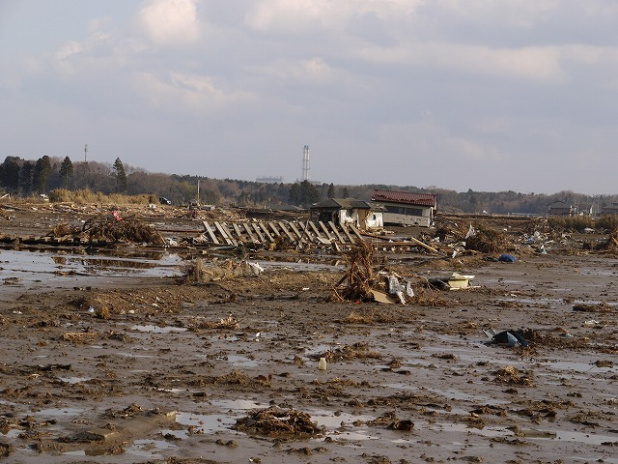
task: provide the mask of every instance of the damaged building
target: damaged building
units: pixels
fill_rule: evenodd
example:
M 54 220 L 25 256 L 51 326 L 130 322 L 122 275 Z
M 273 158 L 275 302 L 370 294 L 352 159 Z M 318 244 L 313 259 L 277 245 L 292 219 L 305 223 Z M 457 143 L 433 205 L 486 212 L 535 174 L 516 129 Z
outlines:
M 424 194 L 383 190 L 375 190 L 372 197 L 372 201 L 377 205 L 383 209 L 383 220 L 385 225 L 412 225 L 417 226 L 430 227 L 433 223 L 437 208 L 437 196 L 433 194 Z
M 351 224 L 362 230 L 383 227 L 383 220 L 381 207 L 373 205 L 368 202 L 351 198 L 331 198 L 312 205 L 310 208 L 311 219 L 327 223 L 331 221 L 336 225 L 347 225 Z

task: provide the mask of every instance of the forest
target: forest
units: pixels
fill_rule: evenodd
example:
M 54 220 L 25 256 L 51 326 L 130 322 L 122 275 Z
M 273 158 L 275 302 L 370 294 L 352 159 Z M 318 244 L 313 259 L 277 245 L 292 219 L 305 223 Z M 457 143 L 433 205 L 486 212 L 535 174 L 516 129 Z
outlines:
M 552 204 L 562 204 L 576 207 L 579 213 L 588 214 L 605 206 L 618 202 L 618 195 L 591 196 L 570 191 L 563 191 L 552 194 L 523 193 L 514 191 L 494 192 L 469 191 L 461 192 L 435 187 L 431 188 L 379 184 L 371 185 L 340 185 L 322 183 L 318 184 L 306 181 L 290 183 L 266 183 L 254 181 L 227 179 L 216 179 L 192 175 L 154 173 L 127 165 L 117 158 L 113 164 L 90 161 L 72 161 L 69 157 L 61 158 L 45 156 L 35 160 L 27 160 L 8 155 L 0 166 L 0 197 L 7 195 L 24 198 L 45 195 L 53 201 L 61 201 L 67 197 L 67 192 L 76 192 L 109 195 L 144 196 L 157 199 L 164 196 L 175 204 L 186 204 L 197 201 L 202 204 L 229 205 L 257 208 L 272 208 L 284 205 L 305 207 L 327 198 L 355 198 L 361 200 L 370 200 L 374 189 L 381 189 L 436 194 L 438 199 L 438 211 L 451 213 L 488 214 L 545 215 Z

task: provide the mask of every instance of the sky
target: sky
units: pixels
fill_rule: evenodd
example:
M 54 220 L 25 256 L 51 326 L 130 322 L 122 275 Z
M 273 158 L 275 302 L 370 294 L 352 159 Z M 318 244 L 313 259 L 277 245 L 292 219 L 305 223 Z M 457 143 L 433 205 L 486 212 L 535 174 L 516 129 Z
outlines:
M 617 193 L 618 143 L 618 0 L 6 0 L 0 0 L 0 161 L 9 155 L 33 160 L 45 155 L 83 161 L 88 143 L 87 160 L 112 164 L 117 157 L 126 165 L 151 172 L 249 180 L 265 176 L 283 177 L 284 182 L 303 180 L 303 146 L 310 146 L 310 180 L 343 185 L 381 184 L 467 191 L 509 191 L 549 194 L 567 190 L 592 195 Z

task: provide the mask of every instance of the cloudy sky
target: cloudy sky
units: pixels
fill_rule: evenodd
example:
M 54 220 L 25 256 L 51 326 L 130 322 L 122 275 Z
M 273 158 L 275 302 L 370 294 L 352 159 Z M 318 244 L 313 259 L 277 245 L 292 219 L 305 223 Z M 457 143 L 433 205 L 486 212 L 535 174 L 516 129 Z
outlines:
M 564 190 L 590 194 L 618 194 L 618 0 L 0 0 L 0 162 L 7 154 L 33 160 L 47 154 L 82 161 L 86 142 L 89 160 L 112 163 L 118 156 L 125 164 L 149 171 L 251 180 L 261 176 L 282 176 L 287 183 L 302 178 L 303 145 L 310 145 L 311 180 L 339 184 L 386 184 L 466 190 L 553 193 Z

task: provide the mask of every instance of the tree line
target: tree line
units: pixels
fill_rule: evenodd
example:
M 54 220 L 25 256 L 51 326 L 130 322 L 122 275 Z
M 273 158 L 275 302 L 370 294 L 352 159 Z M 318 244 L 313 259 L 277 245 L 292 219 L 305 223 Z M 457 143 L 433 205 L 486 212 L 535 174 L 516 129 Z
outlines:
M 438 196 L 438 210 L 453 213 L 474 213 L 543 215 L 547 213 L 549 205 L 556 203 L 575 206 L 581 211 L 589 211 L 595 202 L 598 207 L 618 202 L 618 195 L 598 196 L 594 198 L 587 195 L 566 191 L 550 194 L 520 193 L 512 191 L 498 192 L 481 192 L 470 189 L 465 192 L 436 188 L 427 189 L 414 187 L 377 184 L 367 185 L 339 185 L 323 183 L 317 184 L 306 181 L 291 183 L 266 183 L 229 179 L 214 179 L 206 177 L 173 174 L 153 173 L 127 165 L 117 158 L 113 164 L 90 161 L 73 162 L 69 157 L 61 158 L 44 156 L 36 160 L 27 160 L 8 155 L 0 166 L 0 196 L 6 194 L 21 197 L 37 195 L 49 195 L 56 190 L 62 189 L 72 191 L 85 190 L 104 194 L 149 195 L 169 198 L 174 204 L 186 204 L 196 200 L 204 204 L 224 204 L 260 208 L 265 208 L 277 205 L 294 205 L 304 207 L 328 198 L 355 198 L 361 200 L 370 200 L 374 189 L 406 191 L 416 193 L 432 193 Z

